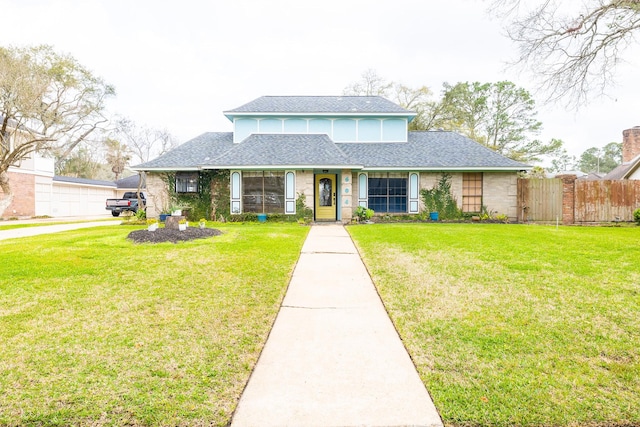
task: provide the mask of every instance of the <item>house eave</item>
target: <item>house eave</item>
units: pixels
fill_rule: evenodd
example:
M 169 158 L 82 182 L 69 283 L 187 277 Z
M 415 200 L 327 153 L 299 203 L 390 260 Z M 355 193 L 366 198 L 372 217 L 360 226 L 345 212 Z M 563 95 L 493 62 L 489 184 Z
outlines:
M 484 167 L 480 166 L 474 167 L 450 167 L 444 166 L 422 167 L 413 167 L 409 166 L 395 167 L 364 167 L 362 171 L 413 171 L 436 172 L 446 171 L 459 172 L 466 172 L 470 171 L 477 172 L 518 172 L 532 169 L 532 167 L 527 165 L 520 167 Z
M 157 167 L 149 168 L 131 167 L 131 170 L 142 172 L 161 172 L 184 171 L 197 171 L 201 170 L 201 167 Z
M 242 170 L 299 170 L 322 169 L 354 169 L 359 170 L 364 167 L 361 165 L 342 165 L 320 164 L 316 165 L 310 164 L 305 165 L 295 164 L 283 165 L 208 165 L 202 166 L 202 169 Z
M 399 118 L 403 118 L 409 121 L 416 117 L 417 113 L 412 112 L 408 113 L 398 112 L 394 113 L 372 112 L 234 112 L 228 111 L 222 113 L 231 121 L 237 117 L 321 117 L 337 118 L 344 117 L 369 117 L 384 118 L 388 117 Z

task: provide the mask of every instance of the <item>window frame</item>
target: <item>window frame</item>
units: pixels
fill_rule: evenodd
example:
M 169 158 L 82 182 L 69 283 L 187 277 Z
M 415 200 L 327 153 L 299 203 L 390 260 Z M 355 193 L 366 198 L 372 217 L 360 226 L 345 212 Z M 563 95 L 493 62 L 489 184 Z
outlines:
M 242 201 L 242 209 L 243 213 L 270 213 L 285 214 L 286 208 L 286 171 L 243 171 L 241 178 L 241 192 L 240 197 Z M 266 203 L 274 198 L 271 193 L 276 194 L 275 199 L 278 203 Z M 257 203 L 249 203 L 248 198 L 256 198 Z M 272 185 L 275 183 L 267 180 L 272 180 L 282 185 Z M 254 185 L 259 181 L 260 185 Z M 256 182 L 248 182 L 252 180 Z
M 479 213 L 482 211 L 483 201 L 483 191 L 484 181 L 482 172 L 471 172 L 462 174 L 462 213 Z
M 409 176 L 405 173 L 373 173 L 369 172 L 367 180 L 367 195 L 368 207 L 372 209 L 377 213 L 408 213 L 409 205 Z M 386 186 L 372 185 L 372 180 L 386 180 Z M 390 180 L 402 180 L 404 185 L 399 185 L 390 186 Z M 379 202 L 386 199 L 385 205 L 385 209 L 380 209 L 381 204 Z M 372 194 L 380 191 L 385 186 L 385 194 Z M 399 209 L 389 210 L 393 202 L 393 207 L 399 207 Z M 399 204 L 396 202 L 401 199 L 405 200 Z
M 174 186 L 175 184 L 175 192 L 179 194 L 194 194 L 199 192 L 200 186 L 200 178 L 198 172 L 176 172 Z M 190 187 L 188 183 L 195 181 L 195 187 Z

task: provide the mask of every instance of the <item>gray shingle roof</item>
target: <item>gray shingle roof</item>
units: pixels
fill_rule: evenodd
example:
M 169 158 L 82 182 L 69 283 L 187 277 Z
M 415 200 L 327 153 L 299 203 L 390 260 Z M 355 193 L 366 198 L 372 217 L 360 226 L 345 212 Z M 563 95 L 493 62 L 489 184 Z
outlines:
M 133 169 L 138 170 L 172 170 L 181 169 L 185 170 L 190 169 L 195 170 L 212 160 L 220 156 L 234 147 L 233 138 L 233 133 L 229 132 L 207 132 L 185 143 L 163 155 L 155 159 L 145 163 L 134 166 Z
M 415 116 L 414 112 L 409 111 L 386 99 L 378 96 L 263 96 L 239 107 L 223 112 L 228 118 L 240 113 L 293 113 L 298 114 L 303 113 L 348 114 L 383 114 L 404 115 L 408 117 Z
M 354 162 L 346 156 L 326 134 L 253 134 L 224 154 L 213 161 L 204 164 L 208 166 L 242 167 L 251 166 L 304 166 L 308 167 L 317 166 L 357 166 Z
M 142 183 L 141 188 L 146 188 L 146 183 L 144 177 L 139 174 L 135 174 L 137 175 L 132 175 L 128 177 L 115 181 L 117 188 L 137 188 L 140 181 L 142 178 Z
M 454 132 L 442 131 L 423 131 L 419 132 L 409 132 L 407 143 L 342 143 L 336 144 L 346 154 L 356 162 L 363 165 L 367 168 L 391 168 L 442 169 L 487 168 L 527 169 L 528 165 L 509 159 L 470 139 Z
M 110 187 L 116 187 L 116 183 L 112 181 L 97 180 L 81 178 L 64 176 L 55 175 L 52 180 L 58 182 L 63 182 L 76 184 L 91 185 Z
M 260 166 L 271 167 L 303 166 L 307 167 L 342 166 L 349 168 L 382 168 L 428 170 L 471 170 L 492 169 L 516 170 L 529 169 L 527 165 L 507 158 L 456 132 L 437 131 L 409 132 L 407 142 L 383 143 L 333 143 L 326 134 L 253 134 L 240 143 L 234 145 L 232 133 L 205 133 L 158 158 L 134 168 L 140 170 L 193 170 L 201 168 L 224 168 Z

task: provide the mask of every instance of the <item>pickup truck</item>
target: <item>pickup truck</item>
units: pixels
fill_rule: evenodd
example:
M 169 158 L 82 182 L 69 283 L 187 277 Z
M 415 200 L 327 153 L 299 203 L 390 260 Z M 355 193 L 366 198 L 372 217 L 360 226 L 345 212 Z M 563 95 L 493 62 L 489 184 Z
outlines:
M 125 192 L 122 199 L 106 199 L 106 210 L 110 210 L 114 217 L 118 217 L 121 212 L 128 211 L 135 213 L 139 210 L 144 210 L 146 206 L 146 201 L 144 193 L 140 193 L 141 206 L 138 205 L 138 193 L 134 192 Z

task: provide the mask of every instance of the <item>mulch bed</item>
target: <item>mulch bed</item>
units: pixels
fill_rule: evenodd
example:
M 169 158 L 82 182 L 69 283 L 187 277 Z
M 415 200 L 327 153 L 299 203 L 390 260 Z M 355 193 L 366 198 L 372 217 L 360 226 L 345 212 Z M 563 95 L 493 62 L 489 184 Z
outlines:
M 156 243 L 169 242 L 176 243 L 179 241 L 187 241 L 206 238 L 223 234 L 220 230 L 210 228 L 188 227 L 185 231 L 181 231 L 173 229 L 159 228 L 154 231 L 148 231 L 147 229 L 132 231 L 134 232 L 129 233 L 128 238 L 136 243 Z

